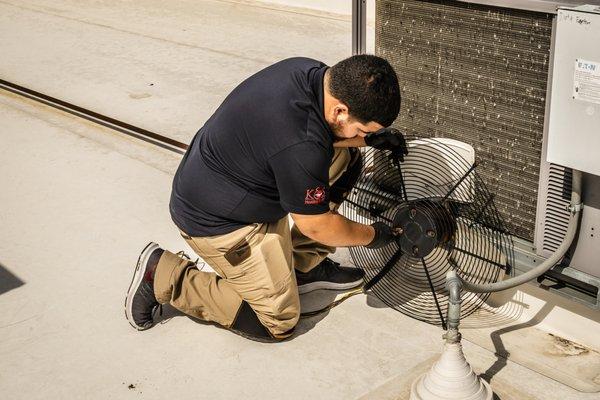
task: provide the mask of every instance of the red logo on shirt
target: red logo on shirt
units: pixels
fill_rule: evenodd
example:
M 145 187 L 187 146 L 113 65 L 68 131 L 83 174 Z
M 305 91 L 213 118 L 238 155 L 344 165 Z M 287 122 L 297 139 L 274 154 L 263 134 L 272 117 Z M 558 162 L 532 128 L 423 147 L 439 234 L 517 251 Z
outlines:
M 318 187 L 314 189 L 307 189 L 306 194 L 305 200 L 305 204 L 320 204 L 324 202 L 325 200 L 325 191 L 323 187 Z

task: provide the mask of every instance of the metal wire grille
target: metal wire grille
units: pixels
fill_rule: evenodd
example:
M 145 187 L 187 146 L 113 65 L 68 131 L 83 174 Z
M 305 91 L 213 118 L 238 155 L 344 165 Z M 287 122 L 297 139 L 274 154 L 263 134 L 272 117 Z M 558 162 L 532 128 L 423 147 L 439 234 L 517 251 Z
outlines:
M 444 275 L 453 267 L 462 278 L 472 282 L 485 283 L 497 281 L 501 275 L 510 270 L 511 242 L 494 204 L 494 197 L 486 188 L 478 173 L 474 158 L 468 159 L 469 151 L 456 146 L 459 142 L 437 139 L 416 139 L 409 141 L 409 154 L 402 164 L 390 152 L 368 149 L 364 154 L 365 165 L 358 182 L 342 206 L 341 212 L 352 220 L 366 224 L 382 221 L 399 228 L 401 232 L 396 241 L 381 249 L 351 248 L 350 252 L 356 265 L 364 269 L 366 274 L 365 289 L 370 291 L 390 307 L 417 319 L 444 327 L 448 301 Z M 476 310 L 490 294 L 478 295 L 465 292 L 463 306 L 465 316 Z
M 548 254 L 551 254 L 557 250 L 568 229 L 569 220 L 570 214 L 567 210 L 571 200 L 572 180 L 572 170 L 556 164 L 550 164 L 548 176 L 546 201 L 544 209 L 544 217 L 543 246 L 542 250 Z

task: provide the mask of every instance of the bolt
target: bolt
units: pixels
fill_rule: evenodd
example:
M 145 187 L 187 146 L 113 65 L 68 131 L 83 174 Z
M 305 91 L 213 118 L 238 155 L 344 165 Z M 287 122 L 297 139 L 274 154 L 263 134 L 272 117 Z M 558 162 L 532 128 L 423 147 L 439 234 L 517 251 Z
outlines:
M 419 251 L 419 250 L 418 246 L 413 246 L 413 255 L 416 255 L 414 256 L 418 255 Z
M 395 233 L 398 235 L 402 235 L 404 232 L 403 228 L 401 227 L 398 227 L 394 228 Z
M 412 219 L 416 216 L 417 212 L 418 211 L 414 208 L 412 208 L 411 210 L 410 208 L 409 214 L 411 219 Z
M 428 230 L 426 233 L 427 236 L 431 238 L 435 237 L 436 236 L 436 232 L 432 230 Z

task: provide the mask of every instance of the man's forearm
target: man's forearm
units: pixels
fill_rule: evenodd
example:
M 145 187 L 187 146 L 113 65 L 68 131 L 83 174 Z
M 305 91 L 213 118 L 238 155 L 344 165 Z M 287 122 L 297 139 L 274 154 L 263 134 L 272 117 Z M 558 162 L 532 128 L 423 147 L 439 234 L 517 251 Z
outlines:
M 370 226 L 354 222 L 339 214 L 333 212 L 328 214 L 328 217 L 315 227 L 305 228 L 307 232 L 303 232 L 305 235 L 318 242 L 330 246 L 340 247 L 361 246 L 369 244 L 373 239 L 376 231 Z
M 336 141 L 333 145 L 335 147 L 365 147 L 366 145 L 364 138 L 357 136 L 357 137 L 346 139 Z

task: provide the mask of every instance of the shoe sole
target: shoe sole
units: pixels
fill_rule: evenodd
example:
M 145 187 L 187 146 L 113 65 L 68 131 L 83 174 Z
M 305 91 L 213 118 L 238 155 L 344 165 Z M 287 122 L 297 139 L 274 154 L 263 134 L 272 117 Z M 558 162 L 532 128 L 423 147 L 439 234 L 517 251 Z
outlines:
M 133 296 L 137 291 L 141 283 L 146 270 L 146 266 L 149 258 L 153 251 L 160 247 L 159 245 L 151 241 L 142 251 L 138 259 L 137 263 L 125 300 L 125 315 L 130 325 L 134 328 L 139 331 L 148 329 L 150 327 L 142 327 L 136 324 L 132 315 L 132 308 Z
M 356 281 L 342 284 L 338 283 L 323 281 L 312 282 L 298 287 L 299 294 L 303 294 L 322 289 L 329 290 L 346 290 L 355 288 L 363 284 L 363 279 L 361 279 Z

